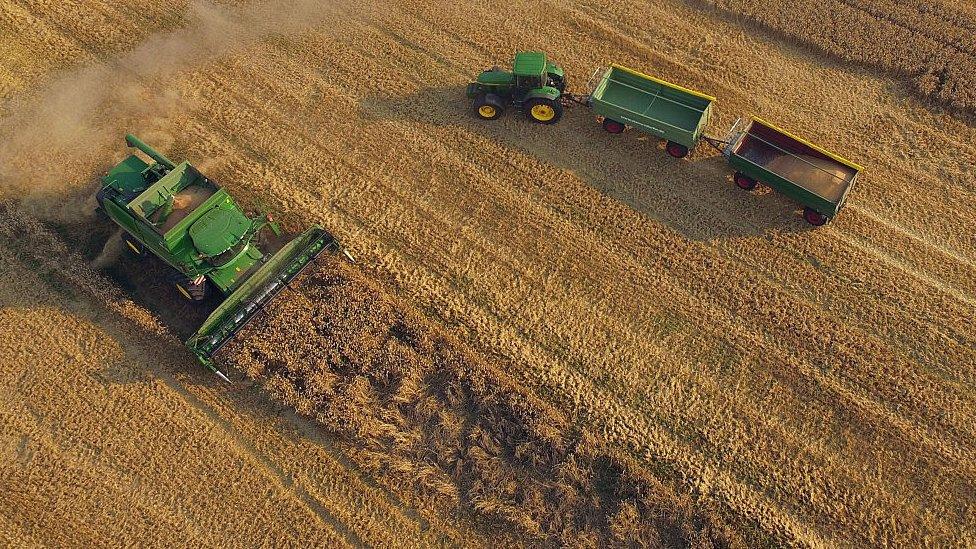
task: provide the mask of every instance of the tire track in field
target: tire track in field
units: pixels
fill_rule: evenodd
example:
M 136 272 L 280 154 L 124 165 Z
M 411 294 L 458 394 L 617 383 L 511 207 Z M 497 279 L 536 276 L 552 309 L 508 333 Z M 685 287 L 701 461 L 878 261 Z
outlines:
M 230 423 L 188 390 L 168 372 L 159 372 L 159 377 L 166 386 L 189 406 L 204 417 L 229 440 L 233 443 L 239 453 L 261 468 L 265 475 L 274 480 L 280 489 L 301 503 L 304 509 L 317 518 L 322 525 L 336 532 L 352 547 L 365 547 L 366 543 L 348 526 L 341 521 L 323 505 L 321 494 L 315 494 L 315 489 L 299 476 L 290 474 L 259 450 L 249 441 L 240 436 Z

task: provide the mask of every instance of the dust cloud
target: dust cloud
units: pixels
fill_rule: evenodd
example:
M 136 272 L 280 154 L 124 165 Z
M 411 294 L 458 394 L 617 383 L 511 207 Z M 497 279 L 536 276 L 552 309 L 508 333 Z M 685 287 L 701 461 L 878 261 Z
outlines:
M 17 202 L 42 219 L 67 222 L 89 215 L 92 208 L 76 206 L 78 200 L 95 192 L 96 180 L 112 162 L 120 160 L 123 133 L 134 130 L 164 144 L 179 132 L 178 116 L 193 107 L 179 91 L 178 76 L 219 58 L 240 51 L 272 35 L 294 33 L 328 23 L 337 12 L 338 3 L 307 0 L 272 0 L 241 8 L 227 8 L 203 1 L 191 2 L 184 16 L 185 26 L 153 36 L 129 52 L 97 64 L 80 67 L 56 77 L 36 93 L 10 101 L 6 115 L 0 122 L 0 200 Z

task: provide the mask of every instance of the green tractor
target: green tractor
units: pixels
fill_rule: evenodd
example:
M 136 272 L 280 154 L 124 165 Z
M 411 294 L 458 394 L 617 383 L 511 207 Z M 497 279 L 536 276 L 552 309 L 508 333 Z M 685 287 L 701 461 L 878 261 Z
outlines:
M 172 278 L 176 291 L 187 300 L 201 303 L 212 291 L 220 294 L 221 302 L 185 344 L 203 363 L 223 379 L 228 380 L 212 363 L 211 356 L 324 250 L 338 247 L 337 241 L 319 225 L 312 227 L 271 254 L 261 249 L 269 239 L 258 238 L 267 228 L 280 237 L 281 231 L 268 215 L 249 217 L 227 192 L 187 162 L 176 164 L 132 135 L 126 135 L 127 144 L 141 151 L 155 162 L 149 163 L 133 154 L 111 169 L 102 180 L 102 185 L 96 196 L 100 210 L 123 229 L 123 242 L 135 256 L 154 255 L 172 268 Z
M 563 114 L 562 98 L 566 85 L 564 71 L 556 65 L 548 61 L 545 53 L 536 51 L 516 52 L 511 72 L 496 67 L 482 72 L 475 82 L 470 83 L 467 88 L 467 97 L 473 100 L 474 113 L 481 119 L 492 120 L 499 118 L 508 107 L 513 107 L 524 112 L 530 120 L 543 124 L 553 124 L 559 121 Z

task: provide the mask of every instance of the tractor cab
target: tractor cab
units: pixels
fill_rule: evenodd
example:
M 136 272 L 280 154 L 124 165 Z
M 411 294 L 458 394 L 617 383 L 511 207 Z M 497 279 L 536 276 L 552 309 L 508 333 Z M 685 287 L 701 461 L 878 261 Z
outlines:
M 480 119 L 491 120 L 499 118 L 507 108 L 511 107 L 523 111 L 530 120 L 543 124 L 552 124 L 558 122 L 564 112 L 560 99 L 565 87 L 565 82 L 563 70 L 548 60 L 545 53 L 538 51 L 516 52 L 510 72 L 497 67 L 482 72 L 467 88 L 467 96 L 473 100 L 474 112 Z
M 524 92 L 542 87 L 547 83 L 546 78 L 546 57 L 544 53 L 540 52 L 520 52 L 515 55 L 512 72 L 515 80 L 515 88 Z

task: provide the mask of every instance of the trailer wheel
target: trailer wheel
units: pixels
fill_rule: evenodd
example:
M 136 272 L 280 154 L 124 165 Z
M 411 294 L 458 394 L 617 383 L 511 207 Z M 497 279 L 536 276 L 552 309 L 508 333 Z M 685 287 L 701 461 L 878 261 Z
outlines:
M 737 186 L 742 189 L 751 191 L 751 190 L 755 189 L 758 183 L 756 180 L 743 174 L 737 171 L 734 176 L 734 181 Z
M 125 245 L 127 250 L 131 256 L 140 258 L 145 255 L 145 246 L 136 239 L 124 231 L 122 235 L 122 240 Z
M 688 155 L 689 151 L 688 147 L 671 141 L 668 141 L 666 145 L 666 150 L 669 155 L 675 158 L 683 158 Z
M 622 123 L 605 117 L 602 124 L 605 131 L 612 134 L 619 134 L 625 131 L 626 126 Z
M 529 119 L 537 123 L 549 125 L 557 123 L 561 118 L 563 114 L 563 107 L 558 101 L 546 98 L 534 98 L 527 102 L 525 106 L 525 112 Z
M 494 94 L 486 94 L 478 97 L 474 104 L 474 111 L 477 116 L 484 120 L 494 120 L 499 118 L 504 112 L 504 105 L 500 98 Z
M 198 283 L 194 283 L 194 281 L 182 275 L 177 275 L 174 279 L 174 284 L 182 297 L 189 301 L 196 303 L 203 301 L 209 296 L 209 286 L 206 279 Z
M 830 219 L 826 216 L 809 207 L 805 207 L 803 212 L 803 216 L 806 221 L 811 225 L 816 226 L 822 226 Z

